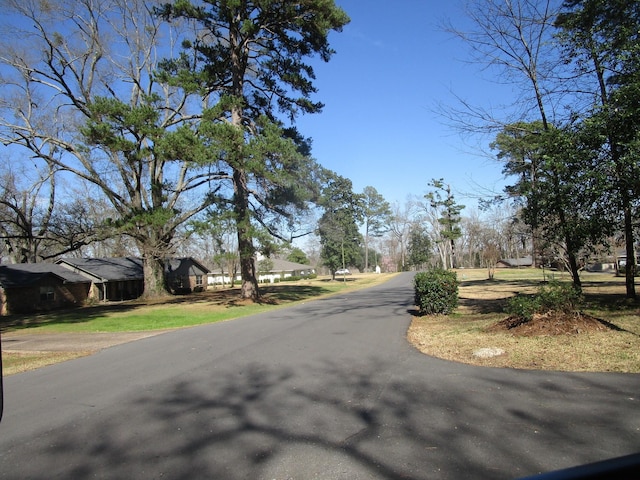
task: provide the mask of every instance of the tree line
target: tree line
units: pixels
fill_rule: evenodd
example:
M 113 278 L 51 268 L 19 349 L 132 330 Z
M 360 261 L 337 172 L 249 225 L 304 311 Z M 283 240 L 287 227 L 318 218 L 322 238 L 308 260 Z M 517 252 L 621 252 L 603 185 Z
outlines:
M 392 206 L 371 186 L 356 194 L 350 181 L 322 167 L 311 155 L 312 141 L 294 127 L 297 115 L 319 113 L 311 57 L 329 61 L 333 53 L 327 36 L 347 24 L 349 16 L 331 1 L 311 0 L 303 2 L 247 1 L 58 0 L 47 2 L 8 0 L 2 26 L 0 138 L 5 146 L 1 176 L 0 227 L 6 255 L 20 262 L 44 261 L 75 251 L 120 254 L 136 250 L 144 260 L 145 296 L 163 295 L 163 259 L 197 245 L 225 271 L 240 270 L 243 297 L 258 299 L 256 252 L 273 255 L 293 240 L 314 233 L 318 241 L 317 256 L 332 273 L 346 265 L 370 270 L 385 259 L 389 270 L 419 269 L 435 263 L 446 268 L 495 265 L 498 259 L 531 254 L 536 265 L 559 259 L 571 273 L 576 288 L 586 259 L 623 244 L 627 255 L 626 296 L 635 297 L 634 275 L 640 186 L 638 157 L 640 6 L 632 0 L 468 0 L 465 31 L 451 24 L 445 27 L 467 45 L 488 74 L 514 85 L 519 98 L 502 114 L 477 107 L 467 100 L 444 108 L 444 115 L 463 132 L 490 134 L 492 154 L 511 183 L 503 192 L 483 202 L 490 220 L 463 215 L 446 180 L 432 178 L 426 194 Z M 288 249 L 293 258 L 302 259 L 299 249 Z

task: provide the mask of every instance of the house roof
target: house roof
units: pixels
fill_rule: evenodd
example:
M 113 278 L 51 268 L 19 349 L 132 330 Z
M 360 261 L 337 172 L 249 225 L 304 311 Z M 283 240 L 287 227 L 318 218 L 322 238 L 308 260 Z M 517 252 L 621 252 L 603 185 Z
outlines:
M 271 270 L 273 272 L 289 271 L 308 270 L 312 269 L 312 267 L 308 265 L 305 265 L 280 259 L 272 259 L 273 266 Z
M 313 270 L 314 267 L 307 265 L 301 264 L 280 259 L 269 259 L 272 263 L 272 268 L 268 271 L 271 273 L 289 272 L 305 270 Z M 213 269 L 209 272 L 217 275 L 229 273 L 225 270 L 220 268 Z M 258 267 L 258 262 L 256 262 L 256 267 Z
M 142 259 L 135 257 L 114 257 L 112 258 L 67 258 L 59 260 L 57 263 L 64 266 L 101 281 L 115 281 L 140 280 L 144 279 Z M 165 272 L 172 271 L 180 271 L 185 268 L 193 266 L 201 270 L 206 274 L 209 270 L 199 262 L 189 257 L 183 258 L 170 258 L 165 261 Z
M 64 266 L 68 269 L 72 269 L 86 276 L 100 279 L 102 281 L 143 280 L 143 274 L 142 259 L 133 257 L 116 257 L 112 258 L 66 258 L 58 260 L 57 264 Z
M 123 257 L 121 258 L 67 258 L 58 260 L 55 264 L 43 263 L 0 265 L 0 286 L 7 288 L 28 286 L 48 275 L 53 275 L 61 279 L 65 283 L 89 283 L 93 278 L 103 282 L 110 281 L 143 280 L 142 260 L 134 257 Z M 172 258 L 165 263 L 168 270 L 170 265 L 174 270 L 178 270 L 183 264 L 192 265 L 208 274 L 208 269 L 200 263 L 191 258 Z
M 210 270 L 205 266 L 191 257 L 184 257 L 180 258 L 171 258 L 165 261 L 165 270 L 172 271 L 180 271 L 186 268 L 194 267 L 200 270 L 204 273 L 209 273 Z
M 47 276 L 52 275 L 59 278 L 65 283 L 87 283 L 90 281 L 85 277 L 59 265 L 46 263 L 34 263 L 32 264 L 22 264 L 0 265 L 0 286 L 7 288 L 29 286 Z
M 508 266 L 514 267 L 531 266 L 533 265 L 533 260 L 531 256 L 526 256 L 526 257 L 506 259 L 499 260 L 499 263 L 502 263 Z

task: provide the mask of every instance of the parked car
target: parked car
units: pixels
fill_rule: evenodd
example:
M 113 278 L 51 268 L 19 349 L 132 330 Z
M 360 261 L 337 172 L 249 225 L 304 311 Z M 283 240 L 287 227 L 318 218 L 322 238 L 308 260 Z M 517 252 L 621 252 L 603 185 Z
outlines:
M 349 275 L 351 274 L 349 270 L 345 268 L 346 269 L 339 269 L 334 273 L 337 275 Z

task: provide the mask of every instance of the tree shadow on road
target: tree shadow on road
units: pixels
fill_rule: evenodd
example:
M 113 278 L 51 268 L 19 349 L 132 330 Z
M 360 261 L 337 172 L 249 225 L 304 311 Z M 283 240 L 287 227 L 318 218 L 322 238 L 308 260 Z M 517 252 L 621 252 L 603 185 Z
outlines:
M 30 454 L 39 461 L 25 467 L 24 478 L 45 478 L 41 472 L 56 472 L 65 478 L 87 478 L 97 474 L 111 478 L 219 478 L 223 479 L 326 478 L 422 479 L 435 478 L 510 478 L 567 466 L 567 458 L 578 463 L 612 456 L 613 451 L 637 445 L 637 432 L 616 395 L 590 375 L 557 375 L 546 372 L 524 372 L 506 375 L 497 369 L 481 369 L 434 361 L 430 370 L 399 375 L 392 364 L 372 359 L 351 369 L 337 364 L 270 366 L 250 362 L 235 370 L 220 371 L 215 364 L 191 373 L 190 379 L 146 388 L 141 384 L 138 394 L 124 404 L 80 419 L 72 428 L 55 432 L 55 443 L 33 443 Z M 62 467 L 59 458 L 69 459 Z

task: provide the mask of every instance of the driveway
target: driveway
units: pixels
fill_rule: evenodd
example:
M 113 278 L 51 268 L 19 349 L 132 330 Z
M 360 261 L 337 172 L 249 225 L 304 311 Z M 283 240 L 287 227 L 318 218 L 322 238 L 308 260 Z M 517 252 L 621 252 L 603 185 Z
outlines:
M 174 331 L 104 349 L 94 355 L 5 378 L 5 415 L 0 427 L 0 478 L 50 479 L 54 478 L 285 479 L 394 479 L 513 478 L 640 451 L 640 375 L 567 373 L 491 369 L 446 362 L 420 354 L 405 340 L 413 298 L 411 275 L 401 275 L 380 286 L 232 321 Z

